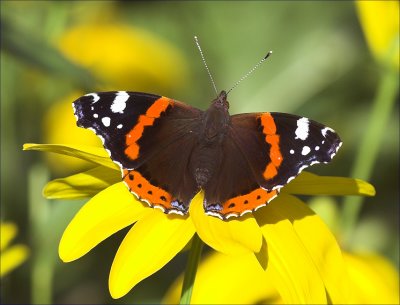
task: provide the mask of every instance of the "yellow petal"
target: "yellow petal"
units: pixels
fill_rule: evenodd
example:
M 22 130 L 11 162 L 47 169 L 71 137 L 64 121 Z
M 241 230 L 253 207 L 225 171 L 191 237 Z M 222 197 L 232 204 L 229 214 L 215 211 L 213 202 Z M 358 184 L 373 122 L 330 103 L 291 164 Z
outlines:
M 108 167 L 112 169 L 119 169 L 118 165 L 112 162 L 110 158 L 105 149 L 98 147 L 81 145 L 67 144 L 33 144 L 29 143 L 23 145 L 23 150 L 36 150 L 48 152 L 52 152 L 56 153 L 70 156 L 78 158 L 94 163 Z
M 190 240 L 195 233 L 195 229 L 189 217 L 185 217 L 174 215 L 167 215 L 156 209 L 149 209 L 151 212 L 137 222 L 128 233 L 121 244 L 116 255 L 110 272 L 109 285 L 111 296 L 116 299 L 121 297 L 128 293 L 137 283 L 148 277 L 160 269 L 170 261 Z
M 338 177 L 320 176 L 306 172 L 302 172 L 297 178 L 292 181 L 282 189 L 282 193 L 290 194 L 309 195 L 356 195 L 375 196 L 375 190 L 373 186 L 367 182 L 363 181 L 364 180 L 350 178 Z
M 16 225 L 14 223 L 8 222 L 2 222 L 0 225 L 0 237 L 1 235 L 0 242 L 0 250 L 4 250 L 10 243 L 13 240 L 17 234 L 18 229 Z
M 355 254 L 343 253 L 348 270 L 349 277 L 351 282 L 350 297 L 349 302 L 352 304 L 399 304 L 399 274 L 395 267 L 384 258 L 375 254 Z
M 319 216 L 317 215 L 300 200 L 295 197 L 282 194 L 276 201 L 273 207 L 282 215 L 285 215 L 292 223 L 294 229 L 320 274 L 330 298 L 333 304 L 344 304 L 348 302 L 348 283 L 346 275 L 346 268 L 340 248 L 335 238 Z
M 44 196 L 49 199 L 72 199 L 92 197 L 102 190 L 117 182 L 121 181 L 121 172 L 116 170 L 101 166 L 99 166 L 82 173 L 80 173 L 64 178 L 53 180 L 46 184 L 43 191 Z
M 259 266 L 253 255 L 229 256 L 218 252 L 214 252 L 200 263 L 196 276 L 191 300 L 191 304 L 270 304 L 275 303 L 280 299 L 279 295 L 274 287 L 275 284 Z M 180 276 L 171 286 L 163 300 L 163 304 L 178 304 L 182 285 L 183 276 Z
M 61 239 L 59 247 L 59 256 L 65 262 L 72 261 L 81 257 L 102 241 L 111 235 L 141 218 L 150 209 L 146 207 L 131 194 L 122 181 L 111 186 L 99 193 L 83 206 L 68 225 Z
M 228 221 L 224 221 L 218 218 L 205 214 L 203 206 L 203 193 L 199 192 L 191 202 L 189 212 L 197 232 L 201 239 L 211 247 L 220 252 L 228 254 L 239 254 L 255 252 L 259 252 L 262 244 L 262 233 L 256 221 L 252 215 L 248 214 L 237 219 L 233 219 Z
M 267 272 L 271 278 L 285 303 L 304 304 L 323 304 L 327 302 L 324 284 L 320 274 L 307 250 L 299 237 L 292 224 L 287 218 L 284 211 L 279 208 L 280 195 L 274 200 L 268 206 L 255 212 L 255 216 L 260 225 L 267 243 L 268 257 L 268 265 Z M 297 215 L 300 216 L 306 217 L 306 215 Z
M 2 252 L 1 251 L 0 260 L 0 277 L 2 277 L 17 267 L 25 261 L 29 254 L 29 249 L 24 245 L 14 245 L 8 249 Z

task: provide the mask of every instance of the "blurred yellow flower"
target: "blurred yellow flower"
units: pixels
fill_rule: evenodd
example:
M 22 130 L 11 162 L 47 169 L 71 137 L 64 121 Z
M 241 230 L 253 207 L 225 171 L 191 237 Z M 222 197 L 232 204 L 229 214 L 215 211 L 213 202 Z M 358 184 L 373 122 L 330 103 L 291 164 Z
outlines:
M 284 304 L 283 300 L 276 289 L 273 277 L 266 272 L 262 272 L 250 254 L 238 257 L 227 256 L 217 252 L 212 252 L 200 265 L 197 273 L 192 296 L 192 304 Z M 343 251 L 343 256 L 347 271 L 339 280 L 347 282 L 347 298 L 343 295 L 341 299 L 331 299 L 329 304 L 399 304 L 399 275 L 394 266 L 381 256 L 369 254 L 350 254 Z M 181 275 L 171 286 L 163 300 L 163 304 L 176 304 L 179 300 L 182 283 Z
M 371 184 L 355 179 L 332 177 L 322 177 L 304 172 L 283 189 L 281 194 L 268 206 L 238 219 L 224 221 L 205 214 L 203 207 L 203 196 L 201 192 L 192 200 L 188 216 L 167 215 L 156 209 L 151 209 L 131 195 L 121 179 L 120 169 L 109 157 L 106 151 L 102 148 L 66 145 L 26 144 L 24 150 L 50 151 L 73 156 L 96 163 L 97 166 L 85 172 L 49 182 L 43 191 L 48 198 L 81 198 L 93 196 L 81 209 L 69 224 L 62 237 L 59 248 L 59 255 L 64 262 L 69 262 L 80 258 L 102 241 L 121 229 L 134 223 L 119 247 L 110 271 L 109 287 L 112 298 L 119 298 L 123 296 L 137 284 L 163 267 L 186 246 L 196 233 L 208 245 L 219 252 L 239 257 L 247 255 L 260 270 L 266 269 L 282 299 L 288 303 L 327 303 L 325 288 L 331 299 L 340 302 L 346 296 L 346 282 L 342 277 L 344 266 L 340 249 L 333 236 L 317 215 L 310 210 L 305 204 L 291 194 L 313 195 L 317 194 L 350 195 L 374 195 L 375 191 Z
M 399 287 L 399 274 L 397 269 L 387 260 L 383 257 L 376 254 L 366 253 L 358 254 L 344 253 L 344 258 L 347 266 L 348 274 L 351 284 L 349 299 L 349 304 L 399 304 L 400 302 L 399 296 L 400 292 Z
M 356 1 L 357 10 L 364 33 L 369 46 L 373 54 L 379 61 L 393 65 L 398 69 L 399 67 L 399 1 L 380 1 Z
M 20 244 L 9 246 L 11 242 L 17 234 L 17 228 L 15 224 L 8 222 L 0 222 L 0 237 L 1 235 L 0 244 L 0 277 L 4 276 L 17 267 L 23 263 L 27 258 L 29 254 L 29 249 L 24 245 Z
M 155 88 L 163 92 L 170 92 L 172 88 L 183 88 L 188 78 L 188 72 L 184 58 L 181 52 L 172 45 L 156 35 L 139 28 L 122 24 L 106 22 L 108 23 L 93 23 L 77 25 L 67 30 L 58 42 L 59 49 L 69 59 L 77 64 L 87 68 L 97 78 L 103 83 L 102 91 L 113 90 L 151 91 Z

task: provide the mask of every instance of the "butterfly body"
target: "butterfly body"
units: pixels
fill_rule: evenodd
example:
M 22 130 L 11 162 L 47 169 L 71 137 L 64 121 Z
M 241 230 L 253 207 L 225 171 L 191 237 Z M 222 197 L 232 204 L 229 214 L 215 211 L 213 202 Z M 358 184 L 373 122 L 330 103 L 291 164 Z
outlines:
M 327 163 L 333 158 L 341 144 L 340 138 L 332 129 L 314 121 L 294 115 L 268 112 L 230 115 L 226 92 L 222 91 L 211 103 L 208 109 L 203 111 L 166 97 L 136 92 L 119 91 L 88 94 L 76 100 L 73 104 L 78 126 L 91 129 L 100 137 L 112 160 L 120 166 L 123 180 L 131 192 L 151 206 L 162 209 L 166 213 L 187 214 L 192 199 L 199 190 L 204 190 L 204 208 L 206 213 L 224 219 L 245 214 L 265 205 L 275 197 L 281 188 L 308 166 L 318 163 Z
M 203 189 L 218 169 L 222 156 L 221 147 L 226 139 L 227 134 L 230 126 L 230 116 L 228 110 L 229 107 L 226 98 L 226 94 L 223 90 L 217 98 L 213 101 L 208 109 L 202 113 L 199 123 L 199 130 L 195 130 L 193 134 L 197 134 L 197 142 L 192 153 L 189 166 L 194 175 L 198 187 Z

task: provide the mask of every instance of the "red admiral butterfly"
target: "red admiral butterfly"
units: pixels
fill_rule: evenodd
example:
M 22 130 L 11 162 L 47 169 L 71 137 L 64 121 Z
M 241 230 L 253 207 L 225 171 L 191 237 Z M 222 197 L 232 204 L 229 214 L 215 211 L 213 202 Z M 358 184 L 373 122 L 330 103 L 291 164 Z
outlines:
M 207 110 L 203 111 L 166 97 L 144 93 L 121 91 L 117 92 L 91 93 L 76 100 L 73 104 L 78 126 L 93 130 L 101 139 L 112 160 L 120 166 L 123 180 L 131 192 L 151 206 L 160 208 L 166 213 L 186 214 L 192 199 L 199 190 L 204 190 L 204 208 L 206 213 L 224 219 L 234 216 L 239 216 L 255 210 L 271 201 L 283 186 L 298 175 L 303 169 L 316 163 L 326 163 L 331 161 L 341 145 L 340 137 L 330 128 L 306 118 L 284 113 L 257 113 L 230 115 L 228 109 L 227 93 L 223 90 L 212 102 Z

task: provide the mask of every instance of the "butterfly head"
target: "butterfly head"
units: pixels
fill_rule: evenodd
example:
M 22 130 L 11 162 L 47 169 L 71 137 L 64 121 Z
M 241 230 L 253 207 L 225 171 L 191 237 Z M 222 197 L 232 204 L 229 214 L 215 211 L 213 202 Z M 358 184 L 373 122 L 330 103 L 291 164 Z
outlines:
M 217 98 L 212 101 L 212 106 L 220 110 L 224 110 L 224 111 L 228 112 L 229 107 L 229 103 L 227 100 L 227 94 L 225 90 L 221 91 L 217 97 Z

